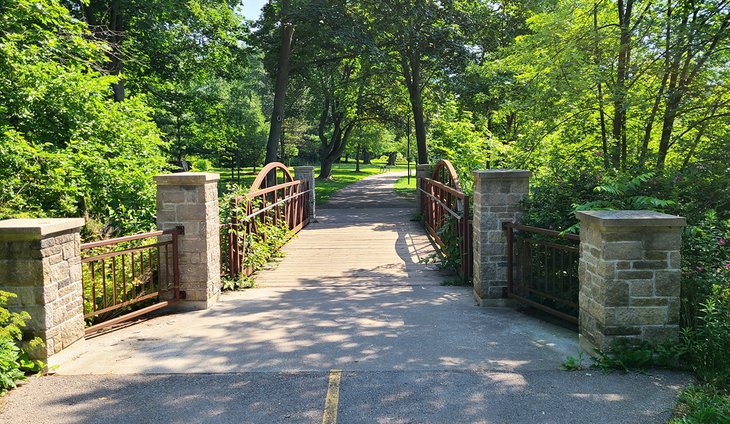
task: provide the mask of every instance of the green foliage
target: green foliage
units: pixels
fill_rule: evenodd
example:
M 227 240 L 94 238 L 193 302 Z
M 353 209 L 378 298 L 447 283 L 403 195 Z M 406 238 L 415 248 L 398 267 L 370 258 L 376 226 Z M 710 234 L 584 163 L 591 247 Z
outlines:
M 458 233 L 458 225 L 459 221 L 454 217 L 449 215 L 441 227 L 435 232 L 440 241 L 439 248 L 440 251 L 426 257 L 421 260 L 422 263 L 435 263 L 442 269 L 458 273 L 461 267 L 462 260 L 460 248 L 463 239 Z M 462 278 L 458 276 L 459 284 L 448 282 L 444 285 L 468 285 L 471 281 L 466 281 Z
M 251 270 L 252 273 L 262 268 L 273 258 L 282 255 L 280 248 L 294 236 L 284 219 L 274 223 L 273 216 L 264 213 L 252 218 L 245 219 L 245 202 L 239 202 L 238 206 L 234 206 L 233 199 L 247 196 L 248 189 L 239 187 L 235 185 L 230 185 L 227 192 L 221 200 L 220 219 L 225 232 L 235 235 L 234 239 L 241 251 L 245 252 L 242 266 L 244 270 Z M 234 290 L 254 287 L 255 283 L 253 278 L 243 274 L 235 276 L 227 276 L 222 279 L 223 290 Z M 230 225 L 233 217 L 238 217 L 238 225 L 234 226 Z M 231 249 L 228 245 L 224 249 Z M 248 222 L 251 226 L 247 227 Z
M 711 210 L 699 222 L 686 228 L 683 235 L 682 262 L 682 312 L 683 340 L 686 346 L 687 358 L 692 368 L 701 379 L 727 390 L 730 384 L 730 220 L 722 220 Z
M 711 295 L 701 304 L 700 313 L 697 325 L 693 328 L 688 327 L 684 329 L 683 335 L 690 362 L 695 373 L 704 381 L 726 390 L 730 388 L 730 284 L 722 287 L 718 285 L 713 286 Z M 726 283 L 730 280 L 726 275 Z M 724 274 L 730 274 L 729 270 Z
M 587 368 L 584 362 L 585 360 L 585 354 L 583 351 L 579 351 L 577 357 L 567 356 L 560 368 L 566 371 L 581 371 L 587 369 Z
M 659 182 L 653 173 L 646 173 L 634 177 L 624 174 L 605 174 L 601 172 L 594 173 L 586 169 L 580 169 L 580 161 L 575 169 L 546 174 L 538 178 L 532 186 L 530 198 L 526 201 L 523 219 L 524 224 L 562 231 L 577 232 L 579 226 L 575 215 L 575 211 L 594 210 L 656 210 L 668 212 L 676 205 L 676 201 L 661 199 L 653 195 Z
M 16 382 L 25 379 L 25 372 L 38 372 L 45 366 L 39 361 L 33 361 L 29 359 L 27 353 L 19 346 L 23 338 L 22 329 L 30 316 L 27 312 L 13 313 L 6 309 L 9 299 L 17 297 L 12 293 L 0 291 L 0 394 L 16 386 Z M 42 344 L 38 338 L 29 341 L 30 348 L 39 348 Z
M 153 224 L 155 196 L 152 176 L 164 168 L 159 131 L 149 118 L 151 112 L 141 97 L 114 103 L 109 97 L 109 87 L 116 79 L 102 74 L 98 69 L 104 61 L 103 53 L 107 47 L 102 43 L 91 41 L 86 26 L 73 18 L 56 0 L 22 0 L 9 9 L 2 2 L 3 18 L 0 22 L 0 74 L 10 78 L 0 78 L 0 179 L 4 182 L 0 190 L 0 216 L 86 216 L 101 223 L 106 232 L 131 232 L 149 229 Z
M 482 169 L 488 164 L 497 164 L 506 153 L 505 145 L 494 140 L 489 132 L 485 129 L 478 128 L 473 122 L 470 112 L 458 111 L 456 102 L 452 100 L 442 105 L 442 111 L 431 124 L 430 131 L 431 141 L 429 147 L 431 156 L 436 159 L 447 159 L 452 162 L 457 172 L 462 188 L 466 192 L 471 192 L 471 172 L 475 169 Z
M 612 344 L 611 348 L 606 352 L 600 350 L 596 350 L 595 354 L 592 358 L 596 367 L 601 369 L 606 372 L 613 370 L 620 370 L 625 372 L 632 371 L 641 371 L 653 365 L 654 347 L 648 343 L 644 342 L 637 344 L 627 341 L 619 341 Z
M 687 327 L 695 327 L 700 324 L 698 320 L 702 313 L 700 309 L 705 300 L 712 295 L 714 286 L 725 288 L 730 287 L 730 270 L 728 266 L 730 262 L 730 220 L 720 220 L 714 211 L 709 211 L 698 222 L 685 228 L 682 239 L 683 243 L 682 250 L 682 326 Z
M 255 279 L 251 276 L 240 276 L 236 277 L 224 276 L 222 279 L 222 290 L 233 291 L 242 289 L 255 288 Z
M 675 416 L 670 422 L 670 424 L 685 424 L 730 423 L 730 395 L 725 391 L 719 390 L 715 387 L 711 385 L 691 385 L 683 390 L 679 397 L 679 403 Z

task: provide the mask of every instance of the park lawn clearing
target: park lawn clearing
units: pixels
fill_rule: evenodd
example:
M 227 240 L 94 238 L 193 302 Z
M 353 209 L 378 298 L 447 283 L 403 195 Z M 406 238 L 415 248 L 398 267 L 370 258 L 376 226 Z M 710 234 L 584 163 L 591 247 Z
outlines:
M 410 180 L 410 184 L 408 176 L 404 176 L 399 178 L 394 185 L 394 189 L 397 195 L 408 200 L 415 200 L 416 196 L 416 177 L 411 175 Z
M 380 165 L 360 165 L 360 171 L 356 172 L 354 163 L 342 163 L 338 164 L 334 164 L 332 170 L 330 179 L 323 179 L 317 178 L 315 184 L 317 206 L 327 202 L 334 192 L 352 184 L 368 176 L 374 175 L 380 173 Z M 317 167 L 315 170 L 315 176 L 319 174 L 321 168 Z
M 365 177 L 377 174 L 381 172 L 381 166 L 385 164 L 374 160 L 371 164 L 367 165 L 360 164 L 360 172 L 355 171 L 356 167 L 355 163 L 337 163 L 333 165 L 332 171 L 330 179 L 317 179 L 315 183 L 317 200 L 317 205 L 321 205 L 327 202 L 334 192 L 357 182 Z M 406 165 L 400 164 L 388 167 L 390 171 L 403 171 L 407 169 Z M 315 175 L 319 175 L 319 166 L 315 170 Z
M 355 171 L 356 167 L 355 163 L 334 163 L 330 179 L 317 179 L 315 183 L 316 196 L 318 205 L 326 203 L 334 192 L 355 183 L 364 178 L 381 172 L 381 166 L 386 163 L 375 160 L 371 164 L 367 165 L 361 164 L 359 173 Z M 212 168 L 211 172 L 219 173 L 221 177 L 219 183 L 219 193 L 227 192 L 226 187 L 231 184 L 240 184 L 236 176 L 232 176 L 231 169 L 219 168 Z M 244 187 L 250 187 L 262 167 L 257 167 L 255 173 L 253 167 L 246 167 L 241 169 L 241 174 L 240 185 Z M 408 167 L 404 164 L 397 164 L 399 165 L 389 167 L 389 171 L 405 171 Z M 315 166 L 315 176 L 319 175 L 320 168 Z M 415 188 L 415 177 L 412 177 L 412 184 Z M 405 198 L 415 198 L 415 192 L 413 189 L 413 196 Z M 294 167 L 290 167 L 290 172 L 294 173 Z M 404 184 L 404 192 L 408 190 Z

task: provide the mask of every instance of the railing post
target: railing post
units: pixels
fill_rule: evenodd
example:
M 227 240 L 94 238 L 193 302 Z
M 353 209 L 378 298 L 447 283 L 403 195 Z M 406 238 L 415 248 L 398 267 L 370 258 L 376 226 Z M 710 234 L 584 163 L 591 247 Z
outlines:
M 508 293 L 513 292 L 514 288 L 514 250 L 513 243 L 514 237 L 513 228 L 507 224 L 502 227 L 505 228 L 507 240 L 507 287 Z
M 315 189 L 314 166 L 298 166 L 294 168 L 295 174 L 295 179 L 305 181 L 309 188 L 312 190 L 307 198 L 309 199 L 309 219 L 314 222 L 316 215 L 316 202 Z
M 425 213 L 424 208 L 424 196 L 422 196 L 421 188 L 423 190 L 422 178 L 431 178 L 433 171 L 433 166 L 430 164 L 416 164 L 416 206 L 419 212 Z
M 15 219 L 0 221 L 0 289 L 18 295 L 9 301 L 9 311 L 14 312 L 27 311 L 32 319 L 26 323 L 28 332 L 44 341 L 45 348 L 29 352 L 34 358 L 53 363 L 47 359 L 84 337 L 83 289 L 80 250 L 80 229 L 84 224 L 84 219 L 80 218 L 65 219 Z
M 579 337 L 581 348 L 591 354 L 595 348 L 607 351 L 616 340 L 658 343 L 678 338 L 679 332 L 681 270 L 680 265 L 681 230 L 686 223 L 685 218 L 651 211 L 584 211 L 576 214 L 581 223 L 579 277 L 580 282 L 579 301 Z
M 473 239 L 473 258 L 474 264 L 473 275 L 474 295 L 478 303 L 483 306 L 497 306 L 505 304 L 507 293 L 507 238 L 502 226 L 503 222 L 519 221 L 522 211 L 522 202 L 528 196 L 530 171 L 520 170 L 485 170 L 483 171 L 473 171 L 474 188 Z
M 179 305 L 185 309 L 205 309 L 217 302 L 221 292 L 220 273 L 220 227 L 217 183 L 220 178 L 219 174 L 186 172 L 174 174 L 160 175 L 154 177 L 157 184 L 157 225 L 160 230 L 167 230 L 180 226 L 184 226 L 184 235 L 178 236 L 179 291 L 182 301 Z

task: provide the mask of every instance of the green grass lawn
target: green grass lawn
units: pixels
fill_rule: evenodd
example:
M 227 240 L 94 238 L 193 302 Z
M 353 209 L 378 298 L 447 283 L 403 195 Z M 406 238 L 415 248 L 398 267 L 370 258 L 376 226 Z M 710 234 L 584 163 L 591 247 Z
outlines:
M 397 194 L 402 197 L 409 200 L 415 200 L 416 194 L 416 178 L 413 174 L 410 179 L 410 183 L 408 182 L 408 178 L 407 176 L 399 178 L 395 183 L 394 188 Z
M 369 165 L 360 165 L 360 172 L 355 172 L 356 166 L 354 162 L 346 163 L 334 163 L 330 180 L 317 179 L 315 185 L 318 206 L 319 205 L 326 203 L 334 192 L 340 189 L 352 184 L 365 177 L 380 173 L 380 167 L 385 163 L 375 160 Z M 232 178 L 230 169 L 218 168 L 212 168 L 209 172 L 219 173 L 221 176 L 219 183 L 219 193 L 224 193 L 227 185 L 233 182 L 237 183 L 237 179 Z M 241 170 L 241 185 L 248 186 L 252 183 L 261 167 L 257 167 L 255 174 L 252 167 L 248 167 Z M 395 166 L 391 166 L 389 171 L 407 171 L 407 163 L 399 163 Z M 315 176 L 319 176 L 320 166 L 315 166 Z M 411 164 L 411 170 L 415 173 L 415 164 Z M 403 181 L 403 188 L 406 192 L 408 188 Z M 415 177 L 412 177 L 412 184 L 415 184 Z M 289 170 L 293 173 L 293 167 Z M 409 198 L 414 198 L 414 194 Z

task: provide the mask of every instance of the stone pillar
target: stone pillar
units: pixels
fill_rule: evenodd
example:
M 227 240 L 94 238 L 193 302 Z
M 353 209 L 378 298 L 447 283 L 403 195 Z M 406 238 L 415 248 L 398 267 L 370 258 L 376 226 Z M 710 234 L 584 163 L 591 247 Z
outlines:
M 0 221 L 0 290 L 15 293 L 17 297 L 9 300 L 9 308 L 11 312 L 27 311 L 32 319 L 26 323 L 26 330 L 43 340 L 46 347 L 29 351 L 33 357 L 47 362 L 49 357 L 66 348 L 84 336 L 84 324 L 82 274 L 80 254 L 80 229 L 84 224 L 84 218 L 66 219 L 15 219 Z
M 421 182 L 421 178 L 431 178 L 433 173 L 433 165 L 429 164 L 416 164 L 416 207 L 420 213 L 422 211 L 422 201 Z
M 294 168 L 295 172 L 295 179 L 305 181 L 308 183 L 309 187 L 312 191 L 309 196 L 309 216 L 310 220 L 314 220 L 316 216 L 316 204 L 315 187 L 314 166 L 298 166 Z
M 205 309 L 216 303 L 219 298 L 221 289 L 220 274 L 220 246 L 219 209 L 217 183 L 220 178 L 219 174 L 185 172 L 175 174 L 159 175 L 154 177 L 157 184 L 157 221 L 158 229 L 165 230 L 180 226 L 184 226 L 184 235 L 179 236 L 179 264 L 181 301 L 180 306 L 184 309 Z
M 502 228 L 502 222 L 518 222 L 521 216 L 522 202 L 528 197 L 530 171 L 520 170 L 494 170 L 472 171 L 474 184 L 473 189 L 474 208 L 473 215 L 473 277 L 474 295 L 480 306 L 504 306 L 507 293 L 507 244 L 506 233 Z
M 680 262 L 681 230 L 686 224 L 686 218 L 649 211 L 584 211 L 576 214 L 581 223 L 579 277 L 580 281 L 579 304 L 579 336 L 581 348 L 590 354 L 596 348 L 606 351 L 616 340 L 625 339 L 634 342 L 646 341 L 655 343 L 677 338 L 679 334 L 680 292 Z

